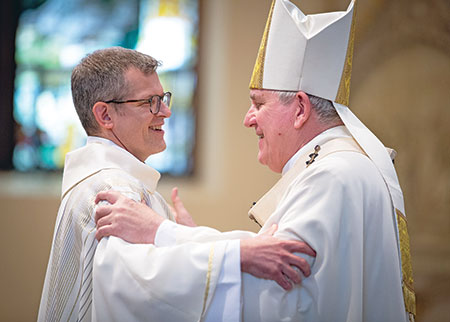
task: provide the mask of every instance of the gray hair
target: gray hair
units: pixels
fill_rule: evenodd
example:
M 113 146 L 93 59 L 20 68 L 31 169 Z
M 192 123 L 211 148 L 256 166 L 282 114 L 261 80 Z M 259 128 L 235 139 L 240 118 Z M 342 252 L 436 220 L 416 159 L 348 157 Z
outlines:
M 334 107 L 333 103 L 329 100 L 312 95 L 308 94 L 307 95 L 314 109 L 318 115 L 319 121 L 323 123 L 327 123 L 336 121 L 340 119 Z M 271 91 L 274 93 L 278 94 L 278 98 L 280 102 L 284 105 L 290 104 L 296 96 L 297 92 L 295 91 Z
M 92 108 L 96 102 L 103 101 L 124 99 L 129 89 L 126 83 L 125 74 L 130 68 L 136 68 L 146 75 L 155 72 L 160 63 L 152 57 L 133 50 L 120 47 L 113 47 L 105 49 L 97 50 L 83 58 L 79 64 L 74 68 L 71 78 L 71 88 L 74 105 L 82 125 L 88 135 L 94 134 L 99 128 L 92 112 Z

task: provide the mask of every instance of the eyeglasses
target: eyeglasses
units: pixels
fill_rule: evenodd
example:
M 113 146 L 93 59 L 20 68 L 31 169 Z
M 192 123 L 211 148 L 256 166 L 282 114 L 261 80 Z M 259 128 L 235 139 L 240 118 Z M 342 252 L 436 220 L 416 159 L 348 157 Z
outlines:
M 171 96 L 172 96 L 171 92 L 166 92 L 162 95 L 164 96 L 154 95 L 152 96 L 148 99 L 144 99 L 122 100 L 113 100 L 105 101 L 105 103 L 113 103 L 117 104 L 132 103 L 141 103 L 143 104 L 148 103 L 150 112 L 155 115 L 159 113 L 161 106 L 161 101 L 169 108 L 170 108 L 171 100 Z

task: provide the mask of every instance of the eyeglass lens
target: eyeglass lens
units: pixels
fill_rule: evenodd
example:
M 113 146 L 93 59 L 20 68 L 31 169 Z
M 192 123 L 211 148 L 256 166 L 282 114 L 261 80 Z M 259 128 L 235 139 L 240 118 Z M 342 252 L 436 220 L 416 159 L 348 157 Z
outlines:
M 150 107 L 150 109 L 153 114 L 155 114 L 159 113 L 161 105 L 161 97 L 156 95 L 151 98 Z M 162 99 L 163 103 L 169 108 L 170 108 L 171 94 L 169 93 L 165 93 Z

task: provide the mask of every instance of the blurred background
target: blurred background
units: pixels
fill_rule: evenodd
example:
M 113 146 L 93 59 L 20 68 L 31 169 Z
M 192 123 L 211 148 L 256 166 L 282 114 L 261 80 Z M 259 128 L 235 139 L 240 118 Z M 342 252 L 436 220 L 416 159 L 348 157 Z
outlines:
M 173 116 L 166 126 L 167 151 L 147 161 L 164 174 L 158 189 L 169 201 L 171 188 L 176 185 L 184 202 L 198 224 L 211 226 L 221 230 L 244 229 L 257 231 L 258 227 L 247 218 L 248 208 L 280 177 L 257 163 L 257 138 L 254 131 L 243 127 L 242 120 L 249 106 L 248 85 L 271 2 L 267 0 L 3 0 L 0 5 L 0 219 L 1 282 L 0 321 L 32 321 L 36 319 L 60 196 L 61 172 L 65 153 L 84 144 L 85 136 L 74 112 L 70 94 L 70 71 L 85 54 L 99 48 L 118 45 L 137 49 L 152 55 L 163 63 L 159 73 L 165 90 L 174 92 Z M 449 0 L 358 0 L 350 108 L 385 144 L 397 150 L 396 166 L 404 192 L 409 227 L 418 309 L 417 321 L 435 322 L 450 321 L 450 8 Z M 345 10 L 350 0 L 294 0 L 305 13 Z

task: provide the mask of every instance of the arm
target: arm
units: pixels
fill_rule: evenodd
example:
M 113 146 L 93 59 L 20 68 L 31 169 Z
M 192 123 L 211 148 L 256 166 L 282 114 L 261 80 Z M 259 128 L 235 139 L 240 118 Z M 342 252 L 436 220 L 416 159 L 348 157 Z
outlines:
M 282 240 L 272 237 L 274 230 L 264 235 L 248 239 L 249 233 L 245 234 L 246 238 L 241 240 L 240 246 L 241 258 L 241 269 L 260 278 L 270 279 L 276 281 L 285 289 L 292 289 L 292 283 L 300 283 L 300 274 L 291 267 L 291 264 L 301 270 L 306 277 L 310 274 L 309 264 L 304 260 L 292 254 L 296 252 L 300 252 L 315 256 L 314 251 L 303 242 Z M 130 242 L 141 243 L 154 243 L 158 230 L 162 223 L 158 215 L 145 205 L 134 202 L 115 192 L 105 192 L 98 194 L 96 201 L 107 200 L 111 205 L 99 207 L 96 213 L 96 218 L 98 230 L 96 235 L 99 240 L 104 236 L 114 235 Z M 174 231 L 186 237 L 192 236 L 191 241 L 199 241 L 204 242 L 214 240 L 221 240 L 231 236 L 206 227 L 188 227 L 166 222 L 172 233 L 166 233 L 171 237 Z M 239 236 L 243 233 L 230 233 Z M 183 243 L 190 241 L 184 238 Z M 171 246 L 166 244 L 162 246 Z
M 150 244 L 130 244 L 118 238 L 111 236 L 100 241 L 95 254 L 93 266 L 93 314 L 98 321 L 145 321 L 150 318 L 156 321 L 200 321 L 210 303 L 218 284 L 218 279 L 226 252 L 227 242 L 197 244 L 193 243 L 169 247 L 158 248 Z
M 93 315 L 97 320 L 120 321 L 141 321 L 148 320 L 149 316 L 155 321 L 214 321 L 204 317 L 205 313 L 210 305 L 217 291 L 225 290 L 235 295 L 227 304 L 229 309 L 234 312 L 240 312 L 240 280 L 239 261 L 229 256 L 229 249 L 235 242 L 188 243 L 172 247 L 156 247 L 151 244 L 131 244 L 112 236 L 102 239 L 99 243 L 94 258 L 93 281 L 94 285 L 93 302 Z M 220 275 L 223 269 L 230 266 L 238 269 L 237 279 L 220 280 Z M 158 197 L 149 200 L 155 209 L 164 210 Z M 133 196 L 136 201 L 129 199 L 125 200 L 132 205 L 143 205 L 139 201 L 141 196 L 139 193 Z M 232 315 L 227 321 L 236 321 Z
M 340 233 L 337 227 L 325 226 L 327 216 L 339 222 L 341 193 L 328 178 L 312 174 L 312 170 L 304 171 L 299 179 L 292 183 L 289 189 L 277 207 L 274 213 L 262 229 L 263 232 L 274 223 L 278 224 L 279 228 L 275 236 L 285 239 L 305 240 L 317 251 L 317 257 L 313 259 L 300 255 L 310 263 L 312 272 L 309 278 L 303 280 L 301 287 L 296 286 L 290 292 L 286 293 L 276 284 L 271 281 L 255 279 L 252 275 L 244 274 L 243 279 L 244 320 L 250 320 L 267 321 L 328 321 L 320 315 L 319 310 L 323 312 L 327 309 L 320 300 L 319 296 L 327 297 L 327 293 L 337 301 L 342 296 L 347 296 L 336 291 L 335 287 L 343 276 L 333 276 L 336 280 L 323 283 L 326 276 L 331 276 L 330 272 L 324 262 L 324 258 L 331 261 L 341 261 L 333 250 L 333 245 L 337 246 L 336 240 L 333 235 Z M 331 302 L 326 304 L 331 307 Z M 340 319 L 330 319 L 334 321 Z
M 383 204 L 389 208 L 389 196 L 386 192 L 386 198 L 378 197 L 380 188 L 386 190 L 383 181 L 369 160 L 364 160 L 364 156 L 348 153 L 344 160 L 337 153 L 322 160 L 309 169 L 305 170 L 290 187 L 267 223 L 268 227 L 275 221 L 280 226 L 274 236 L 282 238 L 304 240 L 317 251 L 317 257 L 313 260 L 306 258 L 311 264 L 311 275 L 287 293 L 272 281 L 258 280 L 247 274 L 243 275 L 243 308 L 244 320 L 275 321 L 377 321 L 380 307 L 400 307 L 395 299 L 395 259 L 388 254 L 397 251 L 395 247 L 388 246 L 391 237 L 382 232 L 384 225 L 392 224 L 389 209 L 386 216 Z M 404 321 L 399 317 L 386 319 L 390 321 Z M 383 317 L 388 316 L 390 310 L 383 310 Z M 382 269 L 390 265 L 391 270 Z M 384 224 L 382 217 L 387 217 Z

